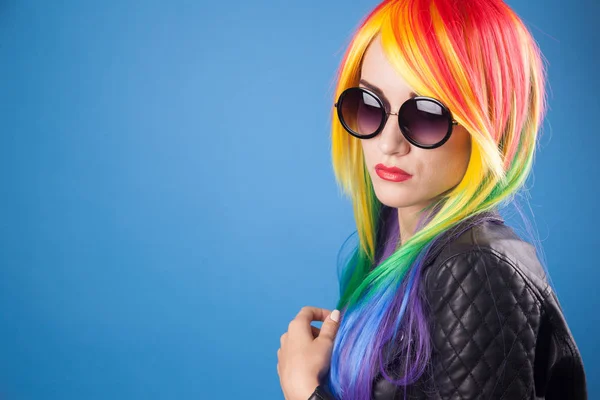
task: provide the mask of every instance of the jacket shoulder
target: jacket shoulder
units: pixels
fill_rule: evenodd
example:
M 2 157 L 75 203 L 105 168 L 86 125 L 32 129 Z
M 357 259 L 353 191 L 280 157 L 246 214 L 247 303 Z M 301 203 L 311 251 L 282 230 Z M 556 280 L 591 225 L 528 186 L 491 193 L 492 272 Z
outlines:
M 464 231 L 442 249 L 434 261 L 427 265 L 424 274 L 424 294 L 432 319 L 432 338 L 434 346 L 435 384 L 442 393 L 468 397 L 473 395 L 487 397 L 497 395 L 519 398 L 525 393 L 533 392 L 554 398 L 587 399 L 586 379 L 582 359 L 557 298 L 537 257 L 535 247 L 518 237 L 511 228 L 500 222 L 485 221 Z
M 444 243 L 433 248 L 426 258 L 422 273 L 423 284 L 421 289 L 429 320 L 429 329 L 433 349 L 427 376 L 407 391 L 416 396 L 411 398 L 458 398 L 465 399 L 488 398 L 530 398 L 534 394 L 549 399 L 569 398 L 587 400 L 585 375 L 581 358 L 567 325 L 557 299 L 548 282 L 546 273 L 537 257 L 535 247 L 523 240 L 495 213 L 489 220 L 460 224 L 443 238 Z M 383 379 L 379 379 L 374 387 L 375 400 L 401 399 L 404 392 Z
M 434 264 L 426 281 L 427 292 L 425 297 L 431 318 L 431 336 L 434 349 L 432 366 L 436 390 L 442 398 L 458 396 L 464 399 L 487 398 L 521 398 L 534 392 L 534 364 L 537 333 L 542 319 L 542 303 L 536 292 L 510 261 L 488 248 L 472 247 L 468 250 L 455 253 L 441 262 Z
M 443 246 L 425 266 L 424 273 L 427 278 L 431 271 L 454 261 L 462 260 L 467 262 L 479 259 L 495 266 L 503 267 L 516 274 L 512 279 L 523 279 L 534 293 L 537 299 L 541 302 L 550 289 L 547 273 L 539 260 L 534 246 L 517 235 L 511 227 L 504 224 L 502 220 L 495 220 L 491 221 L 483 221 L 465 230 Z

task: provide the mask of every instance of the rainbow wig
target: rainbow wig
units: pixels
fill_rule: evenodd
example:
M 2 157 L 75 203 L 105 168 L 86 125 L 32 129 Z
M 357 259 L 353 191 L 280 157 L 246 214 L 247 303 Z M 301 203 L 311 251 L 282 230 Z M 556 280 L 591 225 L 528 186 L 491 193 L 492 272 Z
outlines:
M 546 74 L 541 53 L 532 36 L 520 18 L 501 0 L 385 0 L 364 18 L 351 39 L 336 76 L 335 100 L 346 88 L 358 85 L 363 55 L 374 37 L 380 33 L 384 50 L 390 62 L 417 94 L 438 98 L 452 110 L 454 118 L 470 133 L 472 145 L 470 160 L 462 181 L 423 210 L 414 235 L 395 251 L 399 230 L 388 228 L 397 218 L 385 216 L 396 210 L 379 203 L 363 158 L 360 140 L 348 134 L 332 111 L 332 162 L 337 181 L 343 191 L 352 201 L 357 230 L 358 244 L 343 267 L 339 279 L 340 297 L 337 307 L 343 313 L 335 340 L 326 384 L 336 398 L 369 400 L 377 373 L 399 386 L 412 384 L 426 372 L 431 350 L 426 312 L 419 287 L 421 267 L 433 246 L 438 245 L 442 235 L 467 218 L 512 202 L 530 174 L 546 105 L 545 90 Z M 399 378 L 394 380 L 385 368 L 392 359 L 403 360 Z M 396 340 L 400 331 L 404 340 Z

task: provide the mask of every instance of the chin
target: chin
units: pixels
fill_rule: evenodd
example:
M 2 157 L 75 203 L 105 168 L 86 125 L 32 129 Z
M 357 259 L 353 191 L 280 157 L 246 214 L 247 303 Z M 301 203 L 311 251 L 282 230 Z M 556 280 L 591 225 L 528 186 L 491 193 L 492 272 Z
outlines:
M 410 207 L 421 203 L 423 199 L 418 199 L 420 198 L 414 196 L 414 193 L 411 193 L 407 190 L 400 189 L 400 190 L 386 190 L 374 188 L 376 196 L 381 203 L 389 207 L 397 208 L 401 208 Z

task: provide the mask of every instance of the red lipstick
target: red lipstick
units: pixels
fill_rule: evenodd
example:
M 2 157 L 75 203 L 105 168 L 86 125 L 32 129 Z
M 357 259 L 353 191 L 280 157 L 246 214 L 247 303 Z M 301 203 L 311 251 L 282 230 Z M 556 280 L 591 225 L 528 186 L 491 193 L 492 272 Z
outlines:
M 380 163 L 375 166 L 375 171 L 379 177 L 385 180 L 396 182 L 401 182 L 411 178 L 412 176 L 403 170 L 399 168 L 395 167 L 388 167 Z

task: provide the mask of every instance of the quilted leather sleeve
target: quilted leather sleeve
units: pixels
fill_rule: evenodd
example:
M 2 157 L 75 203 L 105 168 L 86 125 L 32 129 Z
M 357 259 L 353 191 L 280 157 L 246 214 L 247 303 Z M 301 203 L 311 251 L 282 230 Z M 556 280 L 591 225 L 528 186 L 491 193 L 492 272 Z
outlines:
M 311 395 L 308 400 L 335 400 L 335 399 L 332 394 L 328 391 L 326 387 L 320 385 L 315 388 L 315 390 Z
M 449 259 L 431 268 L 426 275 L 426 295 L 431 313 L 433 350 L 432 359 L 433 387 L 426 398 L 445 399 L 527 399 L 533 397 L 534 387 L 533 365 L 535 350 L 535 342 L 541 319 L 541 305 L 531 288 L 513 265 L 492 250 L 478 249 L 453 256 Z

